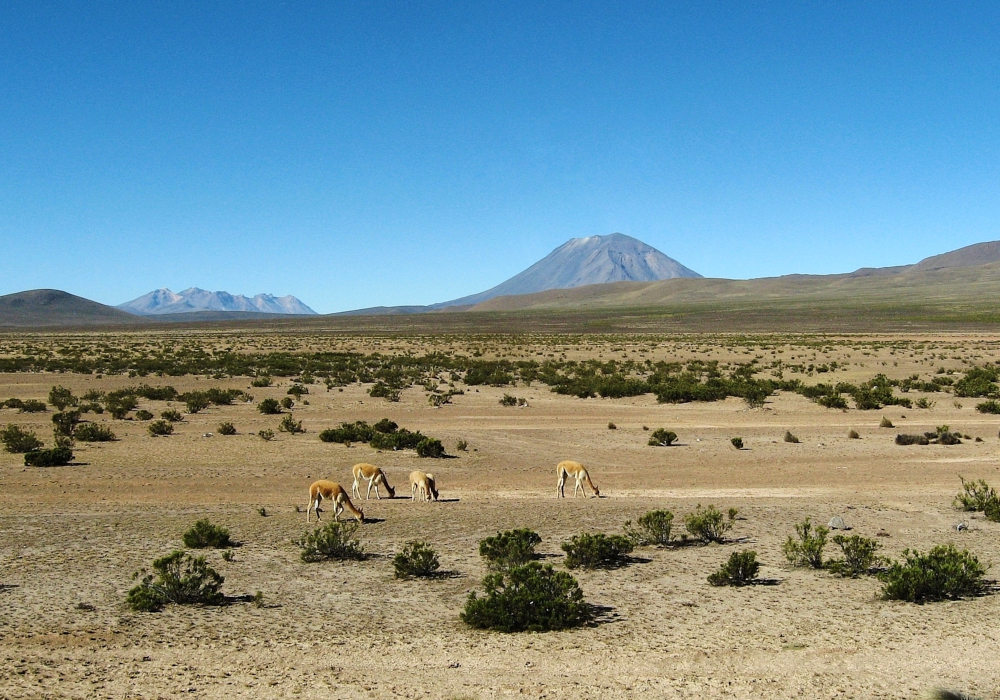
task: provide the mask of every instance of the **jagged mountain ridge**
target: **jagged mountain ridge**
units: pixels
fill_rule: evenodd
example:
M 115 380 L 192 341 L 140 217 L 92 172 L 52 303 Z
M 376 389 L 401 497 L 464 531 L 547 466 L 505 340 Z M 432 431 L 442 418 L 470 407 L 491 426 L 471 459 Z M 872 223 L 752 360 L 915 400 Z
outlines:
M 530 294 L 555 289 L 564 289 L 596 284 L 627 281 L 655 281 L 674 278 L 701 278 L 702 276 L 642 241 L 620 233 L 572 239 L 555 249 L 547 256 L 522 272 L 494 287 L 483 292 L 429 306 L 429 311 L 456 306 L 471 306 L 499 296 Z
M 151 315 L 189 313 L 202 311 L 243 312 L 275 314 L 316 315 L 315 311 L 293 296 L 276 297 L 269 294 L 258 294 L 251 298 L 241 295 L 233 295 L 224 291 L 212 292 L 193 287 L 176 294 L 167 288 L 155 290 L 128 302 L 118 305 L 117 308 L 136 315 Z

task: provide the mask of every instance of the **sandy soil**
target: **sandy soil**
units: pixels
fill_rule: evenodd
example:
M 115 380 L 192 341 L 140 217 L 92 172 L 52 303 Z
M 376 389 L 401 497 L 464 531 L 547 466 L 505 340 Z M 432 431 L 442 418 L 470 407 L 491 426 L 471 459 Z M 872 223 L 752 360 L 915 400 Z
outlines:
M 170 438 L 150 438 L 143 423 L 90 416 L 113 427 L 119 442 L 77 446 L 77 464 L 44 470 L 25 468 L 20 455 L 0 455 L 0 698 L 157 698 L 161 697 L 520 698 L 736 697 L 911 698 L 939 685 L 994 698 L 1000 694 L 1000 596 L 921 606 L 878 600 L 875 579 L 842 580 L 827 573 L 787 567 L 780 548 L 797 521 L 842 515 L 856 533 L 871 536 L 884 529 L 884 555 L 953 541 L 988 562 L 1000 563 L 1000 525 L 952 509 L 959 474 L 1000 483 L 1000 421 L 939 393 L 931 410 L 829 411 L 797 395 L 775 395 L 763 409 L 748 410 L 740 399 L 710 404 L 658 405 L 652 397 L 582 400 L 550 393 L 546 386 L 518 387 L 529 408 L 501 408 L 502 389 L 474 387 L 447 407 L 431 408 L 419 387 L 405 391 L 400 404 L 370 398 L 359 385 L 329 392 L 318 384 L 294 413 L 309 432 L 264 443 L 255 433 L 278 422 L 246 405 L 213 408 L 185 419 Z M 562 568 L 560 542 L 582 531 L 620 532 L 624 522 L 656 507 L 684 515 L 700 503 L 739 508 L 734 544 L 636 551 L 640 561 L 618 570 L 576 573 L 588 600 L 605 610 L 596 625 L 564 633 L 506 635 L 469 630 L 457 617 L 466 596 L 486 573 L 477 554 L 477 541 L 501 528 L 531 527 L 542 535 L 545 560 Z M 131 613 L 122 603 L 135 571 L 181 545 L 180 533 L 205 516 L 229 528 L 241 543 L 230 563 L 211 550 L 207 558 L 227 579 L 223 590 L 232 597 L 264 593 L 264 608 L 241 602 L 219 608 L 170 607 L 158 614 Z M 350 466 L 363 460 L 382 466 L 398 490 L 396 498 L 365 502 L 364 546 L 375 556 L 358 563 L 305 564 L 292 540 L 304 533 L 307 486 L 320 477 L 350 485 Z M 384 418 L 442 439 L 454 459 L 422 460 L 410 453 L 320 443 L 317 431 L 347 421 Z M 135 384 L 137 380 L 56 375 L 0 375 L 0 396 L 41 397 L 57 382 L 81 392 Z M 451 576 L 429 581 L 396 581 L 390 557 L 412 538 L 430 540 Z M 755 548 L 773 584 L 737 589 L 711 588 L 705 579 L 733 550 Z M 584 461 L 605 498 L 556 500 L 554 465 L 563 458 Z M 897 447 L 895 433 L 928 430 L 941 423 L 984 440 L 955 446 Z M 413 468 L 433 469 L 444 501 L 411 504 L 404 479 Z M 247 387 L 246 379 L 159 378 L 183 391 L 211 386 Z M 0 411 L 0 422 L 29 426 L 48 438 L 50 415 Z M 682 444 L 669 448 L 648 448 L 645 427 L 674 429 Z M 911 372 L 872 357 L 843 375 Z M 288 384 L 251 391 L 257 399 L 284 396 Z M 213 434 L 220 420 L 233 421 L 240 433 L 229 438 Z M 952 341 L 964 357 L 981 340 Z M 925 373 L 942 360 L 912 357 Z M 749 449 L 735 451 L 728 438 L 739 435 Z M 876 427 L 883 414 L 896 424 L 895 431 Z M 800 445 L 782 441 L 786 429 L 800 437 Z M 163 402 L 143 402 L 155 414 L 167 407 Z M 971 523 L 969 532 L 954 531 L 960 519 Z M 469 452 L 454 450 L 458 439 L 468 440 Z

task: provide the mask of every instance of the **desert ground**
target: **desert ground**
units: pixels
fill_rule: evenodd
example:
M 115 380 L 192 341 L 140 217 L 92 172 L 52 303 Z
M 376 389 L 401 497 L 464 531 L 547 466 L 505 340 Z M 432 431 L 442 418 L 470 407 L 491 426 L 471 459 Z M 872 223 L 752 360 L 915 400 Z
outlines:
M 941 686 L 987 698 L 1000 696 L 1000 595 L 923 605 L 884 601 L 876 578 L 843 579 L 825 571 L 790 567 L 781 551 L 796 522 L 842 516 L 854 533 L 878 538 L 887 557 L 951 542 L 988 562 L 1000 566 L 1000 525 L 952 507 L 960 476 L 1000 483 L 1000 417 L 975 411 L 977 400 L 911 390 L 907 397 L 928 399 L 930 408 L 827 409 L 794 392 L 778 392 L 757 409 L 738 399 L 661 405 L 652 394 L 616 399 L 556 395 L 543 383 L 500 387 L 462 385 L 450 404 L 432 407 L 423 386 L 406 387 L 398 403 L 368 396 L 372 384 L 313 385 L 291 411 L 307 432 L 263 441 L 257 431 L 276 428 L 280 416 L 261 415 L 254 406 L 263 398 L 284 398 L 292 378 L 275 376 L 273 387 L 250 387 L 249 376 L 139 376 L 25 371 L 0 374 L 0 398 L 44 399 L 55 384 L 80 395 L 149 383 L 189 391 L 217 387 L 247 390 L 255 402 L 211 407 L 181 420 L 172 436 L 151 438 L 143 421 L 88 414 L 84 418 L 113 428 L 117 442 L 76 444 L 73 465 L 41 469 L 24 466 L 22 454 L 0 454 L 0 698 L 287 698 L 793 698 L 914 698 Z M 1000 338 L 982 333 L 922 336 L 436 337 L 191 333 L 0 336 L 0 359 L 84 347 L 163 346 L 262 352 L 343 351 L 388 354 L 449 352 L 493 358 L 576 358 L 784 362 L 785 374 L 810 382 L 934 376 L 1000 360 Z M 541 534 L 543 561 L 564 570 L 561 542 L 580 532 L 620 533 L 624 524 L 653 509 L 668 509 L 680 518 L 700 504 L 740 510 L 728 544 L 666 549 L 640 547 L 628 567 L 574 572 L 588 600 L 602 611 L 592 625 L 561 632 L 506 634 L 471 629 L 458 618 L 465 600 L 487 573 L 477 551 L 479 540 L 505 528 L 529 527 Z M 240 543 L 229 562 L 216 550 L 204 551 L 234 602 L 220 607 L 168 606 L 160 613 L 132 613 L 124 602 L 135 572 L 182 545 L 181 533 L 202 517 L 228 528 Z M 370 519 L 359 531 L 369 559 L 350 563 L 304 563 L 294 542 L 306 532 L 307 487 L 321 477 L 350 487 L 352 464 L 369 461 L 385 470 L 397 496 L 358 502 Z M 343 422 L 384 418 L 442 440 L 450 457 L 439 460 L 319 441 L 318 432 Z M 413 538 L 429 541 L 450 575 L 431 580 L 395 580 L 391 557 Z M 734 550 L 755 549 L 769 585 L 716 589 L 705 580 Z M 603 497 L 557 499 L 555 465 L 566 458 L 586 464 Z M 971 437 L 958 445 L 896 446 L 895 434 L 930 431 L 943 424 Z M 415 468 L 435 473 L 442 501 L 411 503 L 406 475 Z M 0 410 L 0 424 L 22 425 L 50 443 L 52 407 L 46 414 Z M 677 446 L 649 447 L 648 428 L 676 431 Z M 500 406 L 504 393 L 528 399 L 528 407 Z M 158 415 L 166 402 L 140 400 L 140 406 Z M 218 435 L 222 420 L 236 425 L 236 436 Z M 261 591 L 263 606 L 240 601 Z M 798 445 L 783 441 L 786 430 L 800 438 Z

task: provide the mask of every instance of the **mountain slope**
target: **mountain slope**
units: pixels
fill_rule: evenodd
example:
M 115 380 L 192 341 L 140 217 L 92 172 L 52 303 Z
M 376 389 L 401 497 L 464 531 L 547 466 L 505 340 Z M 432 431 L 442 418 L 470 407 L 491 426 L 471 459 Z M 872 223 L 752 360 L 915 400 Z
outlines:
M 240 312 L 283 314 L 313 315 L 317 313 L 293 296 L 275 297 L 269 294 L 259 294 L 251 298 L 241 295 L 233 295 L 223 291 L 212 292 L 193 287 L 176 294 L 168 289 L 158 289 L 131 301 L 121 304 L 117 308 L 139 315 L 179 314 L 202 311 Z
M 0 296 L 0 327 L 100 326 L 117 325 L 132 325 L 140 321 L 136 317 L 123 311 L 58 290 L 38 289 Z
M 498 296 L 528 294 L 553 289 L 562 289 L 624 281 L 651 281 L 682 277 L 699 279 L 700 275 L 643 242 L 620 233 L 573 239 L 552 251 L 549 255 L 517 275 L 484 292 L 429 306 L 433 310 L 455 306 L 474 305 Z

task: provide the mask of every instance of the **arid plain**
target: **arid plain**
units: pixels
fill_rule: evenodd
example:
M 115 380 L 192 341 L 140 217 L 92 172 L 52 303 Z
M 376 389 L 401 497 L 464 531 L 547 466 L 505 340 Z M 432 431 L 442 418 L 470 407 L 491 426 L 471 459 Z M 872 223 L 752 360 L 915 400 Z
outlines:
M 781 545 L 806 516 L 821 524 L 840 514 L 855 533 L 878 538 L 885 556 L 952 543 L 1000 566 L 1000 525 L 953 509 L 960 476 L 1000 483 L 1000 417 L 976 412 L 977 399 L 911 390 L 904 395 L 931 407 L 831 410 L 793 392 L 779 391 L 756 409 L 737 397 L 715 402 L 659 403 L 652 394 L 611 399 L 556 394 L 540 381 L 512 386 L 467 385 L 448 371 L 439 381 L 464 392 L 435 408 L 424 385 L 405 387 L 398 403 L 368 396 L 372 383 L 314 384 L 291 411 L 307 432 L 263 441 L 257 431 L 276 428 L 279 418 L 256 411 L 260 399 L 285 397 L 293 378 L 275 376 L 273 387 L 250 387 L 251 377 L 20 372 L 0 374 L 0 398 L 44 399 L 55 384 L 78 395 L 146 384 L 192 391 L 215 387 L 247 390 L 255 400 L 184 415 L 171 437 L 150 437 L 146 422 L 85 413 L 84 418 L 113 428 L 117 442 L 76 444 L 73 465 L 43 469 L 24 467 L 22 454 L 0 454 L 0 698 L 97 697 L 538 698 L 913 698 L 940 686 L 988 697 L 1000 696 L 1000 595 L 924 605 L 883 601 L 875 578 L 848 579 L 787 565 Z M 342 352 L 421 356 L 433 352 L 507 360 L 718 361 L 723 368 L 756 360 L 762 378 L 780 372 L 805 384 L 950 376 L 1000 359 L 1000 338 L 991 335 L 873 336 L 486 336 L 391 337 L 280 333 L 184 332 L 9 336 L 0 337 L 0 358 L 116 347 L 201 347 L 207 352 Z M 740 510 L 728 544 L 666 549 L 639 547 L 632 563 L 619 569 L 575 573 L 589 603 L 601 607 L 594 625 L 543 634 L 503 634 L 470 629 L 458 618 L 468 592 L 479 589 L 485 570 L 476 550 L 479 540 L 503 528 L 530 527 L 542 536 L 543 561 L 564 570 L 560 543 L 579 532 L 615 532 L 650 509 L 670 509 L 680 519 L 699 503 Z M 240 601 L 221 607 L 169 606 L 160 613 L 133 613 L 123 603 L 134 572 L 182 545 L 181 534 L 203 516 L 227 528 L 240 543 L 231 562 L 212 549 L 205 556 L 225 576 L 224 593 L 235 598 L 263 593 L 263 607 Z M 397 497 L 360 502 L 371 521 L 359 530 L 370 559 L 350 563 L 304 563 L 293 540 L 304 534 L 308 484 L 323 477 L 350 487 L 352 464 L 367 461 L 385 469 Z M 320 442 L 318 432 L 342 423 L 385 418 L 443 441 L 449 459 Z M 413 538 L 430 541 L 450 575 L 432 580 L 395 580 L 391 557 Z M 756 549 L 769 585 L 715 589 L 705 580 L 734 550 Z M 586 464 L 603 497 L 556 500 L 556 463 L 567 458 Z M 895 434 L 931 431 L 944 424 L 969 437 L 959 445 L 896 446 Z M 417 468 L 435 472 L 442 501 L 412 504 L 406 474 Z M 0 410 L 0 423 L 27 427 L 51 443 L 51 406 L 47 414 Z M 679 445 L 648 447 L 649 429 L 675 430 Z M 139 406 L 155 414 L 183 404 L 141 400 Z M 527 399 L 528 407 L 501 406 L 504 393 Z M 216 434 L 222 420 L 236 425 L 236 436 Z M 746 449 L 729 444 L 738 435 Z

